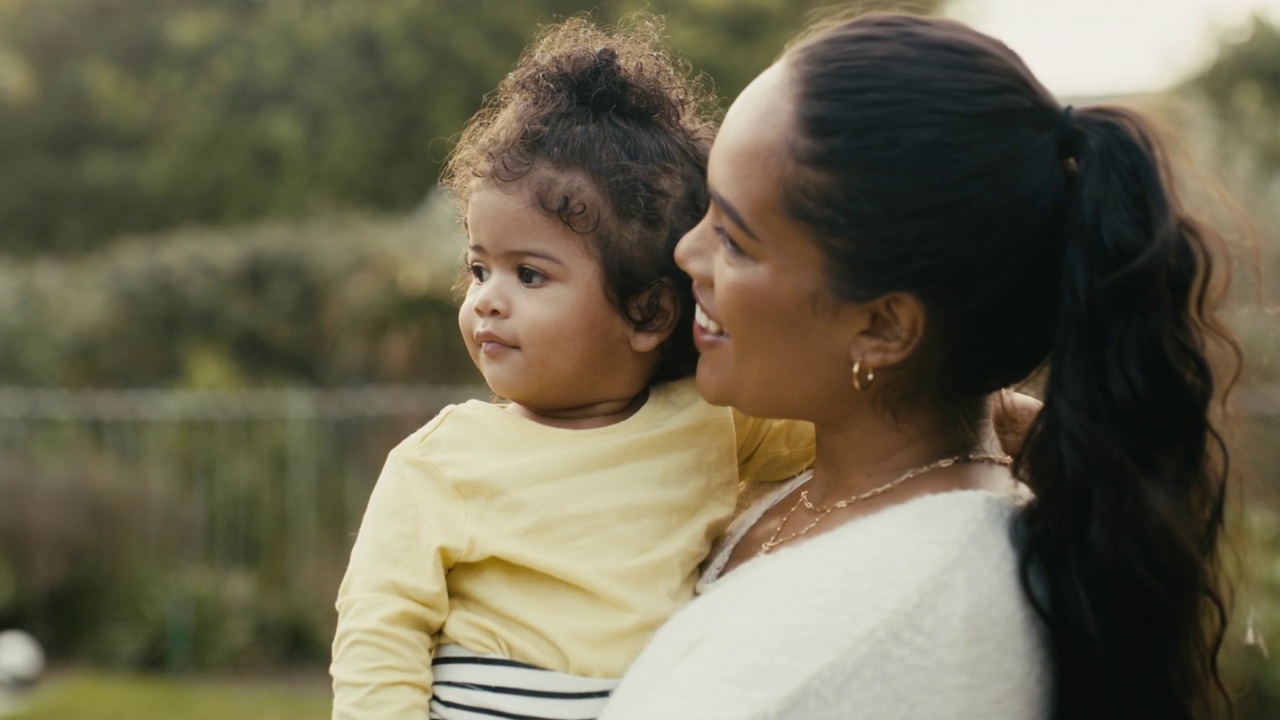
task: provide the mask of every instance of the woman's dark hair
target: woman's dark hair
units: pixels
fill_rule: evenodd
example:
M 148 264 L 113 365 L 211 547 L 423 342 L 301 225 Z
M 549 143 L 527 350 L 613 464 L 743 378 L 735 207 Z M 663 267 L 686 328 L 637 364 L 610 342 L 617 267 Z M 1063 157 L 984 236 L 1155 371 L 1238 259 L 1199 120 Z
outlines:
M 617 28 L 603 28 L 580 16 L 545 29 L 468 124 L 446 165 L 441 184 L 456 195 L 464 218 L 474 188 L 481 182 L 525 183 L 541 207 L 576 232 L 590 237 L 602 268 L 606 297 L 637 330 L 674 327 L 651 383 L 691 376 L 698 356 L 692 342 L 693 303 L 689 279 L 674 263 L 674 247 L 686 231 L 696 225 L 707 209 L 706 164 L 714 129 L 710 111 L 714 100 L 700 79 L 662 47 L 662 24 L 653 18 L 640 18 Z M 664 311 L 663 296 L 675 301 L 675 315 Z
M 844 300 L 863 301 L 894 291 L 911 292 L 924 303 L 928 321 L 925 338 L 907 370 L 915 401 L 976 414 L 984 396 L 1047 365 L 1044 406 L 1017 459 L 1016 472 L 1037 494 L 1016 525 L 1023 589 L 1047 626 L 1054 680 L 1053 718 L 1188 718 L 1209 716 L 1226 698 L 1216 662 L 1227 618 L 1218 547 L 1228 473 L 1227 451 L 1211 417 L 1216 386 L 1210 346 L 1237 347 L 1214 317 L 1224 278 L 1213 257 L 1221 239 L 1184 212 L 1168 175 L 1166 160 L 1146 120 L 1118 107 L 1063 108 L 1005 45 L 953 21 L 905 15 L 876 14 L 840 21 L 800 40 L 784 57 L 795 91 L 794 165 L 784 183 L 787 212 L 810 227 L 830 263 L 829 287 Z

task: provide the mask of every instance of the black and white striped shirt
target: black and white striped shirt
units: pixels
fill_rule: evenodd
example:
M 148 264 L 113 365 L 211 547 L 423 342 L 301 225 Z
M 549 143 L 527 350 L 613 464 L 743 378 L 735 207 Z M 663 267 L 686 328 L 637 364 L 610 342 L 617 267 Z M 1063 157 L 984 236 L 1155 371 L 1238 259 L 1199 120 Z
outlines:
M 434 677 L 430 719 L 439 720 L 594 720 L 602 711 L 618 680 L 584 677 L 543 669 L 499 656 L 474 653 L 457 645 L 449 644 L 438 647 L 432 666 Z

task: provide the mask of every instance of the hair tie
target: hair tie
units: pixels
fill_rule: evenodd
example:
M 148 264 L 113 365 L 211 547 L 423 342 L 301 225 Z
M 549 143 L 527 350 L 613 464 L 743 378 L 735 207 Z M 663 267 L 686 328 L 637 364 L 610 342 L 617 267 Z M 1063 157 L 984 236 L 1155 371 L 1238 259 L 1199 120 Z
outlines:
M 1068 171 L 1073 175 L 1078 169 L 1078 164 L 1084 141 L 1084 134 L 1075 115 L 1073 106 L 1068 105 L 1058 114 L 1055 132 L 1057 136 L 1059 155 Z

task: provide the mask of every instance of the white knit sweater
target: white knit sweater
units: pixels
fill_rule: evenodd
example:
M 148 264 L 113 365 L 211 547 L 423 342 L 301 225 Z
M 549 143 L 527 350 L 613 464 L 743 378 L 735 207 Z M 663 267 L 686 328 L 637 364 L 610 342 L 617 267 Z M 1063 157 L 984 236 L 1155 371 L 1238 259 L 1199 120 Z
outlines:
M 814 720 L 862 718 L 870 720 L 980 718 L 987 720 L 1037 720 L 1047 716 L 1049 677 L 1041 626 L 1021 591 L 1009 529 L 1016 506 L 1012 499 L 981 491 L 960 491 L 922 497 L 871 515 L 747 563 L 714 584 L 662 627 L 624 678 L 600 720 Z

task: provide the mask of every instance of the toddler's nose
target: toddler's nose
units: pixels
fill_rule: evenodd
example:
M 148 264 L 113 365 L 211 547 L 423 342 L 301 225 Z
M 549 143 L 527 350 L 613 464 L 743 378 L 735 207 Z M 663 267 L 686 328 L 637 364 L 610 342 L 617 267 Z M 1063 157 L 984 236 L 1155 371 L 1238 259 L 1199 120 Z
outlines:
M 474 309 L 478 316 L 503 316 L 509 312 L 509 303 L 501 289 L 497 287 L 498 283 L 490 281 L 478 286 L 474 290 L 475 296 Z

